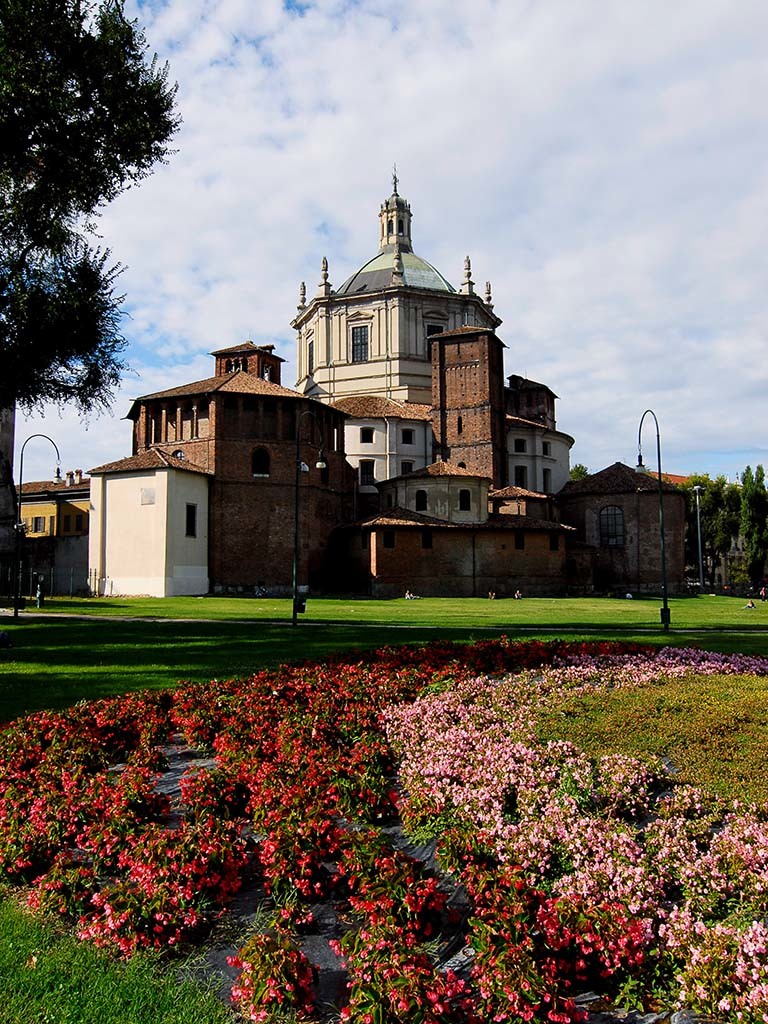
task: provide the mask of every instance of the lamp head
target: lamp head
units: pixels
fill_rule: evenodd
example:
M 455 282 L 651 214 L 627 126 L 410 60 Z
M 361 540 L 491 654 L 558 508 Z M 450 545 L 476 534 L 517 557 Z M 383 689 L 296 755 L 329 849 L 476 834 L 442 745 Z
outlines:
M 638 460 L 637 465 L 635 468 L 636 473 L 645 474 L 649 472 L 648 468 L 644 465 L 641 451 L 639 449 L 638 454 Z
M 316 464 L 316 469 L 323 470 L 327 468 L 327 464 L 322 447 L 318 453 Z
M 56 483 L 60 483 L 62 479 L 60 465 L 57 463 L 55 471 L 54 482 Z

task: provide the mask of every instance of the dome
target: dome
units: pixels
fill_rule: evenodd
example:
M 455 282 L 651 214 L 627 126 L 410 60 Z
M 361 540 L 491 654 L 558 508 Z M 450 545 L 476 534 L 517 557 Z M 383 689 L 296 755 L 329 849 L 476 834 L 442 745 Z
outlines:
M 393 246 L 392 251 L 380 252 L 346 280 L 336 292 L 337 295 L 349 295 L 374 292 L 393 287 L 392 277 L 395 263 L 395 251 Z M 400 258 L 402 262 L 404 284 L 408 287 L 454 293 L 455 289 L 433 266 L 413 252 L 400 252 Z

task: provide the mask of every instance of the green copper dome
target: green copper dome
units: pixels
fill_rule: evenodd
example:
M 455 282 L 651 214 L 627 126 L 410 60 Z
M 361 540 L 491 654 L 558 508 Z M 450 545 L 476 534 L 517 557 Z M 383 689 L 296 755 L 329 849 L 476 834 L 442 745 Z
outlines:
M 335 294 L 349 295 L 379 291 L 393 286 L 392 274 L 395 268 L 395 249 L 380 252 L 344 282 Z M 404 284 L 408 287 L 455 293 L 454 287 L 428 262 L 412 252 L 400 252 Z

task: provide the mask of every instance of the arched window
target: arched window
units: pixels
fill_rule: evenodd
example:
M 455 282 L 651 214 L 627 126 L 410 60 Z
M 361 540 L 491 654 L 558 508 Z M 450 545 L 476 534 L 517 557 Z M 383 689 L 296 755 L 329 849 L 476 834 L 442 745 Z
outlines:
M 252 454 L 252 475 L 255 477 L 268 477 L 270 474 L 270 456 L 268 450 L 261 448 L 256 448 Z
M 625 542 L 625 534 L 624 513 L 621 507 L 613 505 L 602 507 L 599 513 L 600 546 L 623 546 Z
M 427 490 L 420 489 L 415 492 L 415 511 L 426 511 L 428 506 L 428 501 Z
M 471 493 L 469 489 L 459 489 L 459 511 L 471 511 Z

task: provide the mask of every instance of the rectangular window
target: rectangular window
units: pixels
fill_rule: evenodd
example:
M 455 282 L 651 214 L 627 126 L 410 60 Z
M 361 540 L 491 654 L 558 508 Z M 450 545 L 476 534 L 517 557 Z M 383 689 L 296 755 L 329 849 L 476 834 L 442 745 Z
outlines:
M 197 537 L 197 504 L 186 503 L 186 528 L 185 532 L 187 537 Z
M 422 531 L 421 539 L 421 543 L 422 549 L 432 549 L 433 545 L 433 535 L 431 530 L 427 529 Z
M 554 552 L 559 550 L 559 535 L 556 533 L 550 533 L 549 545 L 550 551 Z
M 526 453 L 527 449 L 527 443 L 526 439 L 522 438 L 514 438 L 514 453 Z
M 374 432 L 373 428 L 369 427 L 361 427 L 360 430 L 360 442 L 363 444 L 372 444 L 374 439 Z
M 552 489 L 551 482 L 551 470 L 546 468 L 542 470 L 543 485 L 543 489 L 545 493 L 550 493 Z
M 393 549 L 395 546 L 395 532 L 392 530 L 384 530 L 382 536 L 382 542 L 384 548 Z
M 521 488 L 526 489 L 528 485 L 527 480 L 527 467 L 523 466 L 514 466 L 514 485 Z
M 361 550 L 367 550 L 369 545 L 367 532 L 361 532 Z
M 415 431 L 411 428 L 403 428 L 401 433 L 402 443 L 405 445 L 414 445 Z
M 545 440 L 542 445 L 543 455 L 546 456 L 551 456 L 551 442 Z
M 314 340 L 309 340 L 307 348 L 307 371 L 310 376 L 314 372 Z
M 76 514 L 75 519 L 75 531 L 79 533 L 83 531 L 83 514 Z
M 364 362 L 368 360 L 368 326 L 352 327 L 352 362 Z
M 359 464 L 359 481 L 361 486 L 371 486 L 375 484 L 375 464 L 374 460 L 361 460 Z
M 155 488 L 141 488 L 140 495 L 140 501 L 141 505 L 155 505 Z
M 517 531 L 515 534 L 515 550 L 525 550 L 525 536 L 523 532 Z
M 459 494 L 459 511 L 471 511 L 471 493 L 469 489 L 460 489 Z
M 45 531 L 45 517 L 41 516 L 34 516 L 32 519 L 32 533 L 41 533 Z
M 413 472 L 414 468 L 414 463 L 411 461 L 407 461 L 403 460 L 401 464 L 401 474 L 409 474 Z

